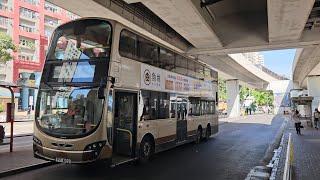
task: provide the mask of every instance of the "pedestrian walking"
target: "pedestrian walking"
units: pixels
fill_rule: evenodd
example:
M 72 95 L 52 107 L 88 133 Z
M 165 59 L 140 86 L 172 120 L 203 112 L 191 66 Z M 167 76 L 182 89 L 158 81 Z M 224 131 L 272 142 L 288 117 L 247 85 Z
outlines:
M 300 135 L 301 135 L 301 129 L 302 125 L 301 127 L 300 115 L 298 110 L 293 110 L 292 115 L 292 120 L 294 121 L 297 134 Z
M 319 108 L 316 108 L 314 114 L 314 125 L 317 130 L 319 129 L 319 123 L 320 113 L 318 109 Z

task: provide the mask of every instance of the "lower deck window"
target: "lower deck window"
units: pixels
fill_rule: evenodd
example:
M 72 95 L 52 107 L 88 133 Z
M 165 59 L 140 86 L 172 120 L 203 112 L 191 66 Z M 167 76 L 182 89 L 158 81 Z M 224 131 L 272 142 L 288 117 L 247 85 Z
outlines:
M 143 89 L 142 94 L 144 107 L 143 108 L 143 113 L 142 115 L 145 120 L 164 119 L 169 118 L 169 107 L 170 103 L 169 94 L 164 92 L 144 91 Z

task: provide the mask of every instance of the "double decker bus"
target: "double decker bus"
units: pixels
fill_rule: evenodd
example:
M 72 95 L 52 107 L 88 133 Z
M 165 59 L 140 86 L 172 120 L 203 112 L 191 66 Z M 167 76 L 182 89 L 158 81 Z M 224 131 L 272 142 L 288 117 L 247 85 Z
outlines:
M 59 26 L 54 32 L 47 55 L 41 79 L 36 106 L 33 145 L 34 157 L 58 162 L 71 163 L 86 163 L 101 160 L 111 160 L 114 165 L 132 160 L 148 161 L 153 154 L 192 141 L 199 143 L 202 139 L 208 138 L 218 132 L 217 95 L 217 72 L 205 64 L 191 58 L 182 55 L 146 37 L 116 21 L 99 18 L 83 18 Z

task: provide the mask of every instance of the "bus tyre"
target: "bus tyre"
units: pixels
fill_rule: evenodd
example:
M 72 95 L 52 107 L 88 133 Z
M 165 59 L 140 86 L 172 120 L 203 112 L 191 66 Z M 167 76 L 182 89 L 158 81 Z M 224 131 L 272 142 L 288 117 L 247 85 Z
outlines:
M 201 142 L 202 138 L 202 129 L 200 128 L 198 128 L 196 136 L 196 140 L 195 143 L 198 144 Z
M 209 124 L 206 129 L 206 140 L 210 140 L 209 139 L 211 135 L 211 127 Z
M 154 153 L 154 145 L 153 141 L 149 138 L 148 137 L 143 139 L 140 145 L 140 155 L 139 160 L 141 163 L 145 163 L 149 161 Z

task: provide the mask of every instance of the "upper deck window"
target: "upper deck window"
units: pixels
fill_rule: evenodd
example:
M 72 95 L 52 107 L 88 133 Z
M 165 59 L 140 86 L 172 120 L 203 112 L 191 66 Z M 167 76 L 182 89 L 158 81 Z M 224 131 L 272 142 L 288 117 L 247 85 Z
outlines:
M 71 60 L 86 59 L 104 57 L 109 57 L 110 53 L 111 39 L 111 26 L 108 22 L 100 20 L 84 20 L 71 22 L 59 27 L 56 31 L 52 43 L 49 54 L 49 60 Z
M 102 79 L 108 75 L 108 62 L 110 56 L 112 31 L 111 26 L 107 21 L 95 19 L 86 19 L 71 22 L 61 26 L 55 31 L 51 46 L 49 50 L 44 71 L 48 74 L 45 80 L 49 82 L 62 83 L 68 82 L 73 83 L 100 83 Z

